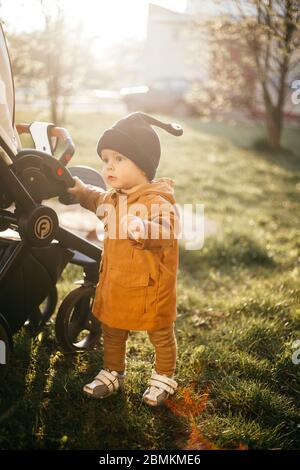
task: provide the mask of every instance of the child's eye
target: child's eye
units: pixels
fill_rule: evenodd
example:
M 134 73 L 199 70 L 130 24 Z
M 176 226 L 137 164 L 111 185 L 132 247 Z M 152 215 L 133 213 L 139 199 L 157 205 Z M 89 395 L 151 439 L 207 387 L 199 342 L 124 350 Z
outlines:
M 122 161 L 123 159 L 123 157 L 122 156 L 118 156 L 115 158 L 119 161 Z

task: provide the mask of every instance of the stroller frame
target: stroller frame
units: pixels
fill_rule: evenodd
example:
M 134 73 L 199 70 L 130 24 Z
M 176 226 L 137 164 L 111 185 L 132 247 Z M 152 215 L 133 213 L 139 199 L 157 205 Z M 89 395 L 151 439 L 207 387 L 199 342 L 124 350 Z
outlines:
M 0 117 L 4 116 L 5 126 L 0 128 L 0 379 L 7 368 L 13 345 L 13 335 L 28 321 L 32 331 L 36 332 L 46 323 L 54 312 L 57 304 L 56 283 L 67 264 L 71 263 L 83 268 L 84 276 L 78 287 L 65 297 L 58 311 L 55 328 L 58 341 L 63 350 L 73 352 L 92 348 L 98 342 L 101 331 L 100 325 L 91 312 L 91 305 L 94 296 L 102 253 L 99 247 L 59 226 L 59 222 L 55 210 L 42 204 L 43 200 L 58 197 L 59 201 L 67 205 L 76 203 L 66 189 L 75 185 L 73 175 L 79 176 L 85 183 L 107 188 L 100 174 L 91 168 L 80 166 L 67 169 L 67 165 L 76 151 L 71 137 L 67 130 L 50 123 L 36 123 L 15 125 L 15 110 L 13 77 L 3 29 L 0 24 Z M 35 144 L 35 149 L 21 149 L 18 134 L 30 133 Z M 53 139 L 57 143 L 60 139 L 65 143 L 65 149 L 59 159 L 54 156 Z M 19 241 L 3 237 L 1 233 L 10 227 L 20 235 Z M 1 101 L 1 84 L 5 82 L 5 102 Z M 41 310 L 41 305 L 45 300 L 47 305 Z M 89 333 L 81 338 L 83 330 Z M 8 209 L 15 204 L 14 212 Z M 5 112 L 1 113 L 2 104 Z

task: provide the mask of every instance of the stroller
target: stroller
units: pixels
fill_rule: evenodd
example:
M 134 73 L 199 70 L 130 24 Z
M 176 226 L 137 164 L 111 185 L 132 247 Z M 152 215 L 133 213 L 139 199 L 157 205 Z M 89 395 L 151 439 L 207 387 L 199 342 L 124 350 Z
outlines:
M 44 200 L 58 197 L 60 202 L 67 205 L 76 203 L 66 189 L 74 185 L 73 175 L 79 176 L 85 183 L 95 185 L 106 189 L 105 183 L 99 173 L 88 167 L 81 166 L 66 168 L 75 151 L 72 139 L 67 130 L 48 123 L 35 122 L 29 125 L 25 124 L 15 125 L 15 105 L 13 77 L 4 33 L 0 24 L 0 378 L 7 369 L 13 346 L 13 336 L 27 322 L 33 331 L 39 331 L 51 317 L 57 307 L 57 292 L 56 285 L 60 276 L 69 262 L 83 268 L 83 279 L 78 287 L 67 295 L 58 309 L 55 327 L 57 340 L 63 350 L 73 352 L 92 348 L 98 342 L 101 332 L 100 325 L 91 312 L 102 252 L 98 246 L 60 227 L 57 214 L 54 209 L 43 204 Z M 21 149 L 19 134 L 30 133 L 35 145 L 35 149 Z M 65 147 L 59 159 L 54 156 L 54 151 L 58 143 Z M 16 236 L 4 236 L 9 230 Z

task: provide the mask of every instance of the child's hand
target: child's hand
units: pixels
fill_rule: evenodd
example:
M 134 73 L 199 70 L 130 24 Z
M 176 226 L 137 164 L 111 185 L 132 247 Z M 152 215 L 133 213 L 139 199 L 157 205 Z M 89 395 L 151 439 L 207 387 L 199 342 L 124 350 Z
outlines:
M 76 198 L 76 197 L 79 193 L 83 191 L 86 185 L 85 184 L 81 179 L 76 176 L 74 176 L 73 179 L 75 180 L 75 184 L 72 188 L 68 188 L 67 191 Z
M 145 238 L 145 232 L 146 232 L 144 224 L 141 218 L 133 215 L 127 214 L 121 219 L 121 223 L 124 231 L 128 234 L 129 238 L 133 239 L 137 241 Z

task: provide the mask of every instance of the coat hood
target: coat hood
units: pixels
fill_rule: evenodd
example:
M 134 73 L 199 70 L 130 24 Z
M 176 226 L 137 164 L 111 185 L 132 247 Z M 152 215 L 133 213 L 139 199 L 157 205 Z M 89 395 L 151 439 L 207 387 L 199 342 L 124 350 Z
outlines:
M 149 183 L 143 184 L 137 187 L 134 191 L 128 190 L 123 192 L 123 190 L 113 190 L 116 194 L 121 195 L 127 195 L 128 199 L 128 203 L 134 203 L 141 195 L 145 196 L 151 194 L 156 194 L 161 196 L 171 203 L 171 204 L 175 204 L 175 194 L 174 189 L 175 181 L 171 178 L 166 177 L 162 177 L 155 180 L 153 180 Z

